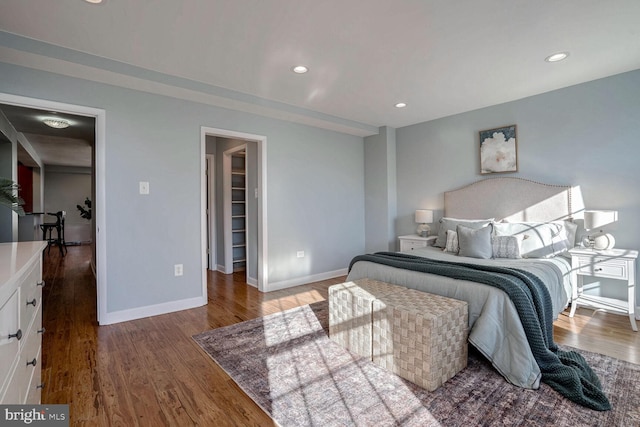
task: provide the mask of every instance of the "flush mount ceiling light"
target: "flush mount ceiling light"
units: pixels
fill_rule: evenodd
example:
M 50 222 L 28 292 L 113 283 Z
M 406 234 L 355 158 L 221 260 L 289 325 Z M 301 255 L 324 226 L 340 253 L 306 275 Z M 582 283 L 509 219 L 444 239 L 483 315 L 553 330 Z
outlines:
M 557 62 L 561 61 L 565 59 L 569 56 L 569 52 L 559 52 L 546 57 L 545 60 L 547 62 Z
M 293 66 L 292 70 L 294 73 L 301 74 L 308 72 L 308 68 L 307 67 L 302 65 L 299 65 L 294 67 Z
M 103 0 L 84 0 L 89 3 L 96 4 L 102 3 Z
M 396 103 L 395 106 L 397 108 L 403 108 L 407 106 L 407 104 L 403 102 L 398 102 L 400 103 Z
M 58 129 L 63 129 L 68 127 L 72 124 L 68 121 L 63 119 L 56 119 L 48 118 L 43 120 L 43 123 L 50 127 Z

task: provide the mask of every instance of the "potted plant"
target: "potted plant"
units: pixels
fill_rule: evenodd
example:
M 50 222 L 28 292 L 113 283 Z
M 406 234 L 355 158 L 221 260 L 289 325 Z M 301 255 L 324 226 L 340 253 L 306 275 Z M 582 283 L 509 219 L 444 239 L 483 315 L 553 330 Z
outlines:
M 80 216 L 85 219 L 90 220 L 91 220 L 92 216 L 91 204 L 91 200 L 87 197 L 84 202 L 84 204 L 86 208 L 80 205 L 76 205 L 77 208 L 80 212 Z
M 21 216 L 25 215 L 24 209 L 22 207 L 25 201 L 16 194 L 20 186 L 10 179 L 0 177 L 0 204 L 8 207 L 17 213 Z

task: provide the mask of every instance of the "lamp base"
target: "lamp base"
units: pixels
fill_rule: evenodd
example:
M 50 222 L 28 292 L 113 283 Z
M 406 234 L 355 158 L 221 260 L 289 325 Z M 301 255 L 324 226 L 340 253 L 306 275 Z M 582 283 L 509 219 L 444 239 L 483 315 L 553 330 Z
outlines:
M 428 237 L 430 232 L 430 226 L 425 223 L 419 225 L 416 231 L 417 235 L 423 237 Z
M 607 233 L 605 234 L 599 235 L 594 238 L 594 249 L 599 250 L 604 250 L 613 249 L 615 245 L 615 238 L 611 234 Z
M 595 250 L 606 250 L 613 249 L 615 245 L 615 238 L 611 234 L 607 233 L 603 233 L 599 234 L 586 236 L 583 240 L 583 247 Z

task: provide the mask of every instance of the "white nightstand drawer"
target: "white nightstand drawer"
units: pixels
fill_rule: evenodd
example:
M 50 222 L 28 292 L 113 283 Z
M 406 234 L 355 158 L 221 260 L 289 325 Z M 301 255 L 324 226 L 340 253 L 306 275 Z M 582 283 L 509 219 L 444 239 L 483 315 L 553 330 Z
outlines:
M 612 259 L 600 258 L 578 258 L 579 266 L 577 274 L 592 276 L 596 277 L 611 278 L 625 280 L 629 278 L 628 263 L 625 261 L 620 261 Z
M 407 240 L 408 241 L 404 241 L 401 243 L 403 252 L 404 251 L 413 250 L 419 248 L 423 248 L 427 246 L 427 242 L 423 241 Z
M 417 235 L 407 235 L 405 236 L 399 236 L 400 250 L 402 252 L 406 251 L 410 251 L 421 248 L 424 248 L 428 246 L 430 242 L 435 241 L 437 236 L 426 237 L 422 237 Z

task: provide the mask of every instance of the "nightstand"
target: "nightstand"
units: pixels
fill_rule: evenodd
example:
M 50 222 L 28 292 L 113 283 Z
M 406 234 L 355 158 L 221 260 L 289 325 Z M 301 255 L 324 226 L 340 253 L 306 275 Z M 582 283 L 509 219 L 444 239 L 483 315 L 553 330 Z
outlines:
M 638 251 L 632 250 L 614 249 L 602 251 L 580 248 L 570 249 L 572 264 L 572 293 L 570 317 L 573 317 L 578 305 L 615 312 L 628 315 L 634 331 L 638 331 L 634 312 L 636 299 L 635 282 L 635 263 L 638 256 Z M 583 294 L 583 276 L 622 280 L 627 283 L 628 293 L 628 299 L 624 300 Z
M 429 244 L 437 239 L 437 236 L 422 237 L 414 234 L 412 235 L 400 236 L 398 237 L 400 244 L 400 252 L 411 251 L 418 248 L 423 248 L 429 246 Z

